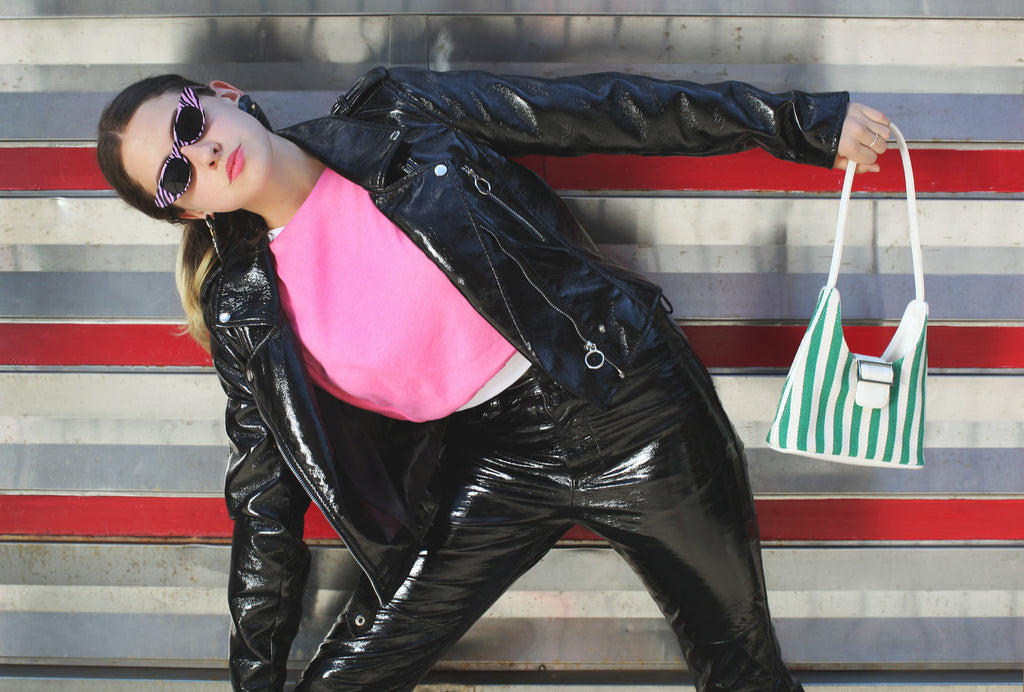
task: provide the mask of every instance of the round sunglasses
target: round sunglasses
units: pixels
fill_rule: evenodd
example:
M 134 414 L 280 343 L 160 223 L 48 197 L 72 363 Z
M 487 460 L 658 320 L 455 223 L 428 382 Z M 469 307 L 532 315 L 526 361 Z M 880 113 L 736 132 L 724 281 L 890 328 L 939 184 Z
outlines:
M 198 96 L 192 87 L 185 87 L 182 91 L 174 118 L 172 129 L 172 152 L 164 163 L 159 175 L 155 202 L 158 208 L 165 208 L 171 205 L 185 193 L 192 181 L 192 165 L 180 152 L 180 148 L 198 142 L 204 134 L 206 125 L 205 114 Z

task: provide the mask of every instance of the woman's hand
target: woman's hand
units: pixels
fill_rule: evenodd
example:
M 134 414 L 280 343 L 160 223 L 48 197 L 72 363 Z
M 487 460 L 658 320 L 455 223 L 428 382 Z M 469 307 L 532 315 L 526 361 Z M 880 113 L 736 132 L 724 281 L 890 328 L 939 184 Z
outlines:
M 877 157 L 887 150 L 886 140 L 890 137 L 890 119 L 882 112 L 858 103 L 850 103 L 844 121 L 840 137 L 838 152 L 834 167 L 843 170 L 847 168 L 850 161 L 857 163 L 857 173 L 880 171 L 880 166 L 876 163 Z

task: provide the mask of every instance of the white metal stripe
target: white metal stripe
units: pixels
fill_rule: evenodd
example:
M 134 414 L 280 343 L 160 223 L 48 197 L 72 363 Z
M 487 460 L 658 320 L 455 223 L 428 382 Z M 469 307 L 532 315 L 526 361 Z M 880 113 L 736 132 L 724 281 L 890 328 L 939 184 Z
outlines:
M 705 248 L 783 247 L 796 250 L 830 248 L 838 199 L 802 198 L 627 196 L 565 196 L 566 202 L 600 245 L 683 246 Z M 50 198 L 0 198 L 0 246 L 86 245 L 125 246 L 176 246 L 181 229 L 146 217 L 113 198 Z M 984 249 L 1019 250 L 1024 232 L 1024 199 L 919 199 L 919 216 L 923 246 L 929 248 Z M 886 254 L 907 244 L 905 203 L 899 199 L 858 199 L 851 201 L 846 242 L 846 249 L 879 247 Z M 988 258 L 999 266 L 998 255 L 992 252 Z M 930 260 L 925 269 L 932 271 Z
M 0 198 L 0 245 L 176 245 L 181 230 L 170 224 L 147 217 L 115 198 L 67 197 Z
M 631 48 L 627 56 L 639 62 L 857 65 L 863 68 L 948 65 L 954 55 L 958 66 L 977 67 L 1010 66 L 1019 55 L 1020 22 L 1010 19 L 961 21 L 944 19 L 720 17 L 690 17 L 677 24 L 658 17 L 631 16 L 626 23 L 618 16 L 552 17 L 493 16 L 482 19 L 454 16 L 435 19 L 432 31 L 447 30 L 458 47 L 471 31 L 490 34 L 496 39 L 483 46 L 480 38 L 469 43 L 484 51 L 478 59 L 487 63 L 493 50 L 507 60 L 511 43 L 525 33 L 532 37 L 561 34 L 551 24 L 573 30 L 573 43 L 548 41 L 540 55 L 570 62 L 606 62 L 608 41 Z M 162 18 L 110 18 L 80 17 L 58 20 L 9 19 L 4 22 L 5 41 L 0 42 L 0 65 L 114 64 L 172 64 L 204 52 L 193 39 L 214 26 L 222 33 L 249 32 L 258 25 L 277 39 L 265 48 L 270 61 L 286 46 L 305 46 L 311 61 L 314 55 L 323 63 L 350 63 L 365 60 L 367 46 L 385 46 L 388 41 L 387 17 L 288 17 Z M 7 82 L 6 90 L 37 90 L 38 84 Z M 897 70 L 875 72 L 879 78 Z
M 16 444 L 152 444 L 216 445 L 226 443 L 223 428 L 224 396 L 213 374 L 141 374 L 0 372 L 0 440 Z M 1020 397 L 1020 378 L 1012 375 L 946 376 L 929 376 L 926 409 L 925 444 L 929 447 L 956 449 L 984 448 L 997 449 L 1024 447 L 1024 397 Z M 784 383 L 784 376 L 716 375 L 718 393 L 747 447 L 762 448 Z
M 228 444 L 222 416 L 216 420 L 195 419 L 189 414 L 169 419 L 147 418 L 118 418 L 96 419 L 91 414 L 87 417 L 67 418 L 43 416 L 0 416 L 0 442 L 8 444 L 145 445 L 168 445 L 223 446 Z
M 800 589 L 792 591 L 769 590 L 769 600 L 774 618 L 781 620 L 792 618 L 950 618 L 955 617 L 1024 618 L 1024 590 L 953 590 L 893 589 L 845 591 Z M 203 588 L 152 586 L 105 586 L 71 585 L 36 586 L 11 584 L 0 586 L 0 612 L 141 614 L 150 615 L 181 615 L 228 614 L 223 585 Z M 648 593 L 637 584 L 634 590 L 609 589 L 591 592 L 568 589 L 557 591 L 514 590 L 505 594 L 482 618 L 493 620 L 510 619 L 567 620 L 619 618 L 662 620 L 662 615 Z M 335 615 L 334 608 L 348 596 L 348 591 L 318 589 L 312 610 L 313 614 L 326 617 Z
M 224 395 L 213 373 L 190 374 L 49 373 L 0 372 L 0 390 L 6 394 L 0 400 L 0 417 L 47 417 L 144 420 L 170 420 L 181 418 L 192 420 L 224 420 Z

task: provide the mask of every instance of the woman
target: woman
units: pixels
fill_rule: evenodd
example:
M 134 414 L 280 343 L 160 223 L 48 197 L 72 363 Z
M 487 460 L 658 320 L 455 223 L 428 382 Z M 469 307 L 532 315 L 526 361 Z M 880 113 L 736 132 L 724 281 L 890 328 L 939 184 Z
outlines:
M 337 101 L 331 115 L 272 133 L 244 93 L 220 81 L 205 88 L 171 75 L 130 86 L 107 107 L 100 124 L 99 159 L 107 179 L 125 200 L 149 215 L 184 224 L 177 278 L 192 335 L 208 346 L 228 398 L 227 431 L 232 444 L 225 491 L 234 529 L 229 599 L 233 622 L 229 666 L 237 689 L 281 689 L 309 560 L 302 538 L 303 514 L 312 499 L 344 541 L 366 577 L 300 679 L 301 690 L 409 690 L 504 590 L 577 522 L 604 537 L 635 568 L 670 622 L 699 689 L 800 690 L 783 665 L 768 613 L 755 518 L 743 452 L 702 367 L 668 314 L 659 288 L 601 256 L 549 186 L 508 158 L 529 154 L 577 155 L 591 152 L 708 155 L 760 146 L 777 156 L 804 163 L 875 170 L 889 133 L 885 115 L 836 95 L 770 95 L 738 82 L 707 86 L 609 74 L 551 80 L 377 68 Z

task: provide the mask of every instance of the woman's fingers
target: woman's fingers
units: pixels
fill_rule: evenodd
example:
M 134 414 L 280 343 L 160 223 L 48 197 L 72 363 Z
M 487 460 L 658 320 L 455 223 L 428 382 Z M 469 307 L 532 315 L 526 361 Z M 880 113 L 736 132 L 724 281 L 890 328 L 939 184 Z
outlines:
M 887 148 L 886 140 L 891 136 L 890 119 L 882 112 L 859 103 L 850 103 L 844 120 L 835 167 L 845 170 L 851 161 L 857 164 L 857 172 L 876 172 L 881 169 L 876 162 L 879 155 L 885 152 Z

